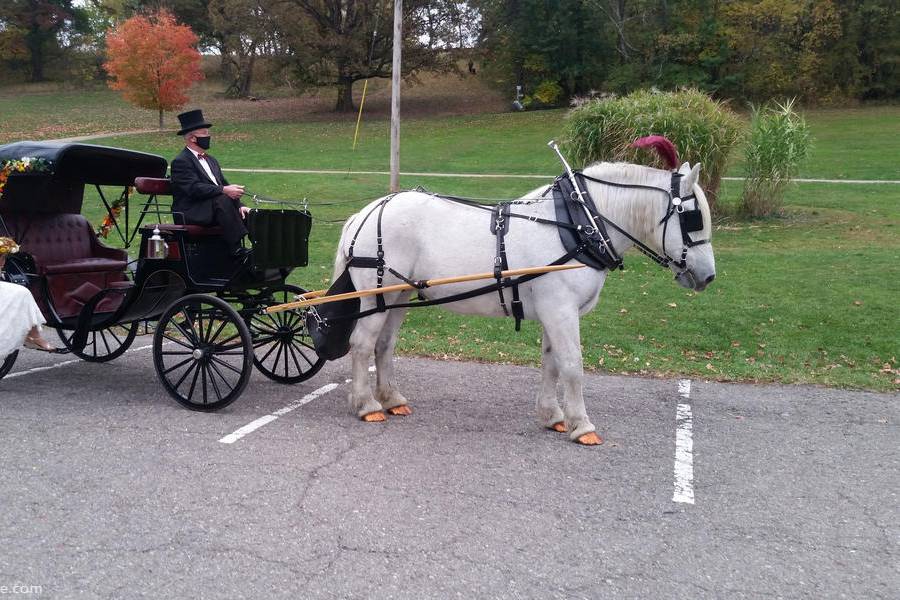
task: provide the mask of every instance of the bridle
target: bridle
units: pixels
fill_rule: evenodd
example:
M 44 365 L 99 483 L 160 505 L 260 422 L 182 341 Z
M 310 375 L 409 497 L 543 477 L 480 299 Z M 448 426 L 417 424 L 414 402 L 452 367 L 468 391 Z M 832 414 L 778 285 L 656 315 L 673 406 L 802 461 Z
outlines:
M 575 176 L 586 180 L 614 187 L 651 190 L 664 194 L 668 199 L 666 212 L 657 225 L 662 225 L 662 254 L 658 253 L 597 211 L 586 185 L 583 192 L 593 206 L 589 207 L 595 214 L 595 218 L 600 219 L 633 242 L 638 249 L 662 267 L 668 268 L 673 265 L 680 269 L 679 276 L 687 270 L 686 258 L 689 248 L 709 243 L 709 239 L 695 241 L 690 238 L 690 233 L 703 230 L 704 226 L 702 213 L 697 203 L 696 193 L 692 192 L 688 195 L 682 196 L 680 192 L 682 173 L 672 172 L 670 189 L 638 184 L 626 184 L 599 179 L 577 171 Z M 678 216 L 683 245 L 680 258 L 676 259 L 669 254 L 666 248 L 666 235 L 669 223 L 674 215 Z M 686 209 L 685 202 L 693 199 L 696 207 L 690 210 Z M 573 197 L 576 202 L 581 200 Z

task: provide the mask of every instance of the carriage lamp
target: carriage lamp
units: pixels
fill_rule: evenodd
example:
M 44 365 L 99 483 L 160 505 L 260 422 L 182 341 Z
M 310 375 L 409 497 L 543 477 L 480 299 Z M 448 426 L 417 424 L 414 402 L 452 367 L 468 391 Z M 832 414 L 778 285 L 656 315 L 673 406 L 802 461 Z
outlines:
M 160 229 L 157 227 L 153 229 L 152 236 L 148 239 L 146 259 L 166 259 L 168 256 L 168 244 L 162 239 Z

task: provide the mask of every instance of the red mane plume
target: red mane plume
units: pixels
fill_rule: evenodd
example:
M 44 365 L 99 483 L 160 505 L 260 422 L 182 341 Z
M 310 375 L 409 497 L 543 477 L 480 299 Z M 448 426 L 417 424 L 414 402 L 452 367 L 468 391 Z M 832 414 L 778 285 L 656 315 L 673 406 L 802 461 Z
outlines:
M 645 136 L 632 142 L 631 147 L 640 148 L 644 148 L 653 147 L 666 164 L 668 168 L 673 170 L 678 168 L 679 163 L 677 150 L 674 144 L 664 136 L 656 135 Z

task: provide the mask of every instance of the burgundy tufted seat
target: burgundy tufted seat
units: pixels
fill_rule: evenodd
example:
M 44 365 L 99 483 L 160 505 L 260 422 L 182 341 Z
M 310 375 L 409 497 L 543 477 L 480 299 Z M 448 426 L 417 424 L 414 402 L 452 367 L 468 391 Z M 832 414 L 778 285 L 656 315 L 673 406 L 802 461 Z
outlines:
M 12 230 L 23 250 L 33 256 L 41 274 L 89 272 L 124 271 L 127 261 L 127 252 L 102 245 L 97 238 L 89 222 L 82 215 L 70 214 L 38 215 L 32 214 L 15 214 L 4 217 L 8 227 Z
M 126 280 L 127 251 L 102 246 L 90 224 L 83 216 L 76 214 L 36 214 L 14 213 L 2 215 L 6 224 L 23 251 L 33 255 L 38 274 L 46 275 L 47 287 L 59 314 L 64 317 L 77 315 L 84 304 L 96 293 L 103 289 L 120 285 Z M 101 312 L 114 310 L 121 297 L 112 296 L 98 307 Z M 42 298 L 36 298 L 43 308 L 47 308 Z

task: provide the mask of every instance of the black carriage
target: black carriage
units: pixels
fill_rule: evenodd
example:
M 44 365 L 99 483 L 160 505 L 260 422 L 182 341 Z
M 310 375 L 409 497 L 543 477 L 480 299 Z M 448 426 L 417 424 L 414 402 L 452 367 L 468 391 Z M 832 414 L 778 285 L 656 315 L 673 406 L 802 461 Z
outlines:
M 75 143 L 22 142 L 0 146 L 0 164 L 15 164 L 0 197 L 0 234 L 16 238 L 22 251 L 7 258 L 6 279 L 29 288 L 46 319 L 69 351 L 88 362 L 109 362 L 126 352 L 138 334 L 153 332 L 152 349 L 155 369 L 165 390 L 187 408 L 209 411 L 227 406 L 240 395 L 248 383 L 253 366 L 271 380 L 295 384 L 314 375 L 324 363 L 310 343 L 302 312 L 265 314 L 265 307 L 289 301 L 306 290 L 285 282 L 294 268 L 306 265 L 311 218 L 307 211 L 291 209 L 251 210 L 246 221 L 253 252 L 240 259 L 232 258 L 218 228 L 185 224 L 168 201 L 167 160 L 157 155 L 115 148 Z M 122 248 L 113 248 L 100 241 L 98 234 L 81 212 L 87 188 L 108 213 L 99 233 L 117 236 Z M 141 209 L 131 216 L 128 207 L 135 192 L 142 195 Z M 0 378 L 10 370 L 17 355 L 13 352 L 0 367 Z M 136 246 L 134 256 L 129 258 L 129 249 Z

